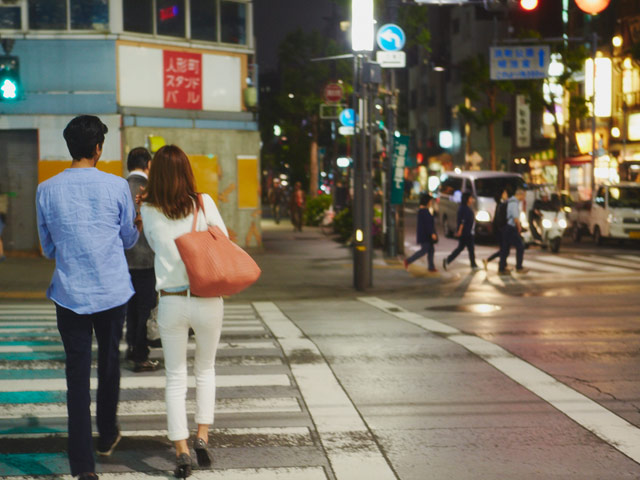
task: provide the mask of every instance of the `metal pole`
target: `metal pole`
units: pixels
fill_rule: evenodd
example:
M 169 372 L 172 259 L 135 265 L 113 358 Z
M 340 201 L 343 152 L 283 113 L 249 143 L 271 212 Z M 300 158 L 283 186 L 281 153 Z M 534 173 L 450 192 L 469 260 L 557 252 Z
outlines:
M 397 125 L 396 73 L 394 68 L 389 70 L 390 93 L 387 97 L 386 107 L 387 117 L 387 182 L 385 194 L 386 224 L 386 235 L 385 239 L 386 253 L 388 257 L 394 258 L 398 255 L 397 240 L 397 214 L 396 207 L 391 202 L 391 193 L 393 186 L 393 158 L 395 133 Z M 398 0 L 388 0 L 387 13 L 389 23 L 396 23 L 398 16 Z
M 593 87 L 592 102 L 592 116 L 591 121 L 592 143 L 592 157 L 591 180 L 592 194 L 595 190 L 596 186 L 595 179 L 596 157 L 597 157 L 596 150 L 596 114 L 595 110 L 596 88 L 596 65 L 598 37 L 596 32 L 593 32 L 592 43 L 592 58 L 593 62 L 592 69 L 593 67 L 592 76 L 593 80 L 592 83 Z

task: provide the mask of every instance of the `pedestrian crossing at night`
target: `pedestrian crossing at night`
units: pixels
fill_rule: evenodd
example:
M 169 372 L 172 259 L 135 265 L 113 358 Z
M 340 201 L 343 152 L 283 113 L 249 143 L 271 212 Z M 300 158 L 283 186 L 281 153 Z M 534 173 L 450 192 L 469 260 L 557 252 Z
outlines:
M 314 433 L 313 424 L 278 343 L 250 304 L 226 304 L 221 342 L 216 363 L 217 383 L 216 420 L 209 439 L 217 477 L 223 479 L 326 479 L 330 468 Z M 57 329 L 54 306 L 50 303 L 0 304 L 0 478 L 70 475 L 66 452 L 66 384 L 64 370 L 64 352 Z M 173 471 L 173 447 L 166 437 L 166 411 L 164 397 L 164 371 L 133 373 L 122 359 L 121 393 L 118 413 L 123 439 L 112 456 L 97 465 L 98 474 L 103 478 L 125 480 L 145 472 L 145 476 L 164 478 Z M 194 378 L 190 375 L 187 408 L 191 425 L 195 402 Z M 94 362 L 91 383 L 93 401 L 91 410 L 95 415 L 95 350 L 94 344 Z M 191 369 L 195 345 L 190 339 L 188 356 Z M 153 349 L 150 358 L 162 360 L 162 349 Z M 204 478 L 209 472 L 194 470 L 193 479 Z M 126 351 L 126 344 L 121 343 L 121 352 Z
M 530 269 L 529 276 L 565 275 L 620 274 L 631 274 L 640 272 L 640 255 L 606 255 L 584 254 L 578 255 L 534 253 L 526 252 L 524 259 L 524 266 Z M 448 266 L 448 271 L 458 271 L 468 270 L 468 259 L 464 256 Z M 494 252 L 483 248 L 476 248 L 476 260 L 481 267 L 481 259 Z M 496 274 L 498 267 L 498 258 L 488 264 L 488 271 Z M 514 269 L 515 259 L 513 252 L 508 260 L 508 265 Z M 438 253 L 436 253 L 436 265 L 441 265 L 442 259 L 438 260 Z M 440 258 L 446 256 L 446 252 L 440 254 Z

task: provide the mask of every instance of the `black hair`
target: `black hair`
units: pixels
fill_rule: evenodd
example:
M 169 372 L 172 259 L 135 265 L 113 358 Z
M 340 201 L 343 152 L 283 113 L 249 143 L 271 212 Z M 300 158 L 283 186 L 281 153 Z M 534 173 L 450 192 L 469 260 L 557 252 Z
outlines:
M 515 194 L 516 190 L 516 188 L 514 185 L 510 184 L 508 184 L 506 188 L 508 193 L 508 196 L 511 197 Z
M 105 135 L 108 131 L 107 127 L 97 116 L 87 115 L 82 115 L 71 120 L 64 130 L 63 135 L 70 153 L 74 160 L 79 160 L 85 158 L 91 159 L 96 154 L 96 145 L 103 146 Z
M 421 193 L 419 199 L 419 205 L 424 206 L 428 205 L 428 204 L 432 199 L 432 197 L 427 193 Z
M 473 195 L 471 194 L 473 193 L 468 191 L 463 193 L 461 201 L 463 205 L 468 205 L 469 197 L 470 199 Z
M 150 160 L 151 162 L 151 155 L 147 149 L 143 147 L 136 147 L 129 152 L 127 162 L 127 168 L 130 172 L 136 169 L 146 169 L 149 165 Z

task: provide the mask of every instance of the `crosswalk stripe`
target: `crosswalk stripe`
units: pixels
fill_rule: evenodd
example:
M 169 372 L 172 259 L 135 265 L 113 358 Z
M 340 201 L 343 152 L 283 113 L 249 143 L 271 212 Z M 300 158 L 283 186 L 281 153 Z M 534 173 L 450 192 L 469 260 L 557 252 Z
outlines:
M 64 352 L 64 348 L 61 344 L 55 345 L 7 345 L 7 342 L 3 342 L 3 345 L 0 345 L 0 361 L 5 360 L 10 360 L 13 358 L 4 356 L 1 354 L 51 352 Z M 254 349 L 275 349 L 274 343 L 268 339 L 263 341 L 245 342 L 228 342 L 224 341 L 219 344 L 218 350 L 231 350 Z M 196 350 L 196 343 L 190 343 L 186 345 L 188 350 Z M 121 344 L 121 351 L 126 350 L 126 344 Z M 95 355 L 95 350 L 98 344 L 93 344 L 92 346 Z
M 209 432 L 211 436 L 259 436 L 263 437 L 267 436 L 280 437 L 301 437 L 308 438 L 308 443 L 312 443 L 311 433 L 308 427 L 248 427 L 244 428 L 211 428 Z M 22 438 L 36 439 L 37 438 L 64 438 L 68 437 L 68 431 L 62 431 L 58 432 L 14 433 L 0 432 L 0 440 L 4 437 L 8 437 L 17 439 Z M 168 432 L 162 429 L 160 430 L 122 430 L 120 434 L 124 437 L 166 437 Z
M 614 272 L 627 272 L 628 270 L 617 267 L 601 265 L 595 265 L 589 262 L 557 256 L 537 256 L 536 259 L 541 262 L 555 264 L 563 266 L 576 267 L 580 269 L 598 269 L 599 271 Z
M 8 321 L 0 320 L 0 329 L 37 327 L 56 328 L 57 330 L 57 323 L 54 321 Z M 223 321 L 223 325 L 227 327 L 237 327 L 262 326 L 263 324 L 259 320 L 243 321 L 227 321 Z M 11 320 L 16 320 L 12 318 Z
M 226 398 L 216 399 L 215 414 L 279 413 L 292 413 L 301 411 L 300 403 L 296 397 L 279 397 L 259 398 Z M 45 403 L 3 404 L 0 410 L 0 419 L 18 419 L 22 417 L 45 419 L 46 418 L 67 417 L 67 406 L 65 402 L 57 402 L 55 403 Z M 139 400 L 135 401 L 121 401 L 118 405 L 118 417 L 133 416 L 139 417 L 159 415 L 166 416 L 166 404 L 164 400 Z M 195 411 L 196 407 L 195 400 L 187 399 L 186 403 L 187 411 Z M 91 408 L 91 414 L 95 415 L 96 404 L 92 401 Z
M 60 336 L 56 327 L 54 326 L 48 327 L 31 327 L 19 328 L 21 327 L 3 329 L 0 325 L 0 338 L 29 337 L 39 337 L 37 338 L 52 337 L 56 338 Z M 222 330 L 222 334 L 233 332 L 241 332 L 249 334 L 264 334 L 266 330 L 262 327 L 248 326 L 230 326 L 228 327 L 223 325 Z
M 553 266 L 538 262 L 534 260 L 530 260 L 529 258 L 525 257 L 524 262 L 524 267 L 530 268 L 536 271 L 539 271 L 545 273 L 557 273 L 557 267 L 555 268 Z M 581 271 L 569 268 L 568 270 L 572 272 L 576 272 L 585 273 Z
M 640 265 L 636 265 L 632 264 L 627 260 L 616 260 L 615 257 L 610 257 L 591 255 L 587 255 L 585 258 L 590 261 L 594 261 L 596 265 L 602 264 L 606 264 L 621 267 L 628 271 L 637 271 Z
M 323 467 L 279 467 L 275 468 L 267 467 L 262 468 L 240 469 L 216 469 L 214 474 L 210 471 L 194 470 L 189 478 L 193 480 L 209 480 L 213 478 L 221 480 L 327 480 L 327 475 Z M 140 480 L 141 478 L 145 480 L 166 480 L 174 475 L 167 473 L 153 474 L 146 472 L 142 474 L 138 472 L 130 472 L 125 473 L 100 473 L 99 477 L 104 480 Z M 16 476 L 11 476 L 12 480 L 32 480 L 34 477 Z M 63 476 L 61 477 L 55 477 L 65 480 L 73 480 L 72 476 Z
M 640 263 L 640 255 L 615 255 L 614 258 L 624 259 L 625 260 L 637 263 Z
M 271 386 L 291 386 L 289 375 L 283 374 L 239 375 L 218 375 L 216 377 L 216 386 L 221 387 Z M 50 378 L 48 379 L 39 379 L 36 383 L 31 379 L 0 380 L 0 393 L 12 392 L 51 391 L 66 391 L 66 378 Z M 147 376 L 121 377 L 120 384 L 121 389 L 165 389 L 165 376 Z M 188 387 L 195 388 L 195 377 L 188 376 Z M 97 378 L 91 377 L 91 389 L 96 389 L 98 384 Z

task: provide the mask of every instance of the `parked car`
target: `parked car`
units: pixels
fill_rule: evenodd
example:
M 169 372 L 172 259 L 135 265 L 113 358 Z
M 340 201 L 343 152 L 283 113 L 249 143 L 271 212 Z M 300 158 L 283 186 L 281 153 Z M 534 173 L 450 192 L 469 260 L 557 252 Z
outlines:
M 525 182 L 519 174 L 493 171 L 465 171 L 458 173 L 449 172 L 442 180 L 439 190 L 438 214 L 446 236 L 453 236 L 457 225 L 457 212 L 463 192 L 470 191 L 476 198 L 476 236 L 493 236 L 492 222 L 496 204 L 494 199 L 508 186 L 515 188 L 526 188 Z
M 583 234 L 589 234 L 593 236 L 596 244 L 601 245 L 605 239 L 632 240 L 640 240 L 640 184 L 630 182 L 608 185 L 601 185 L 597 187 L 591 201 L 576 203 L 569 217 L 572 228 L 572 236 L 575 242 L 579 242 Z

